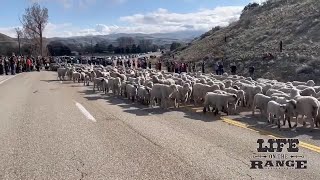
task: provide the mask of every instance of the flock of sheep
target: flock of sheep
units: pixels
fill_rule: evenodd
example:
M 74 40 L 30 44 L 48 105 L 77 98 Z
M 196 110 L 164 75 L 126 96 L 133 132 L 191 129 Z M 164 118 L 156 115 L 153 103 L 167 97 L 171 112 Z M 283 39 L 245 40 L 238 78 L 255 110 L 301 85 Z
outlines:
M 181 74 L 161 72 L 155 70 L 139 69 L 124 69 L 123 67 L 101 66 L 88 66 L 84 65 L 74 66 L 69 65 L 66 67 L 62 67 L 57 70 L 59 80 L 65 80 L 65 77 L 75 82 L 82 83 L 86 86 L 93 82 L 93 91 L 98 90 L 106 94 L 111 91 L 114 95 L 124 97 L 151 107 L 157 104 L 162 108 L 166 109 L 170 106 L 177 108 L 181 105 L 187 105 L 192 103 L 196 106 L 203 105 L 203 113 L 212 110 L 216 116 L 220 111 L 229 114 L 236 114 L 239 106 L 251 108 L 254 116 L 256 109 L 260 110 L 262 116 L 270 123 L 276 123 L 280 129 L 281 124 L 279 120 L 282 120 L 284 125 L 288 122 L 291 129 L 291 119 L 296 118 L 295 128 L 298 123 L 298 119 L 302 117 L 303 125 L 306 125 L 305 121 L 309 121 L 312 131 L 315 123 L 317 127 L 320 121 L 320 104 L 318 99 L 320 96 L 320 86 L 315 86 L 313 79 L 306 82 L 300 82 L 296 81 L 284 83 L 273 80 L 262 79 L 252 80 L 249 76 L 248 78 L 236 75 L 230 76 L 226 73 L 221 76 L 212 74 L 192 73 L 181 73 Z

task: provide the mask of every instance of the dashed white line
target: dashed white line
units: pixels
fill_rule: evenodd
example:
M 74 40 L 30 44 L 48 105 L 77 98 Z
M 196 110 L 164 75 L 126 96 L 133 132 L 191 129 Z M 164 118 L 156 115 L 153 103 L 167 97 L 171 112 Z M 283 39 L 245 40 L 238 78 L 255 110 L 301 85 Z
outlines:
M 94 122 L 96 122 L 96 119 L 83 107 L 85 106 L 83 106 L 79 103 L 75 101 L 74 101 L 79 110 L 86 116 L 86 118 Z
M 59 82 L 62 84 L 62 81 Z

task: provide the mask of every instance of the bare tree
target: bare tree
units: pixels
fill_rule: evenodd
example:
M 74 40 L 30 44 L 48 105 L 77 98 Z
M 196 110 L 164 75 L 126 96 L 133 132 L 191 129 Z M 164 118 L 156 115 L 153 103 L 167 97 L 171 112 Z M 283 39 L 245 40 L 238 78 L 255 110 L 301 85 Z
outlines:
M 18 27 L 16 28 L 15 29 L 15 30 L 17 34 L 18 41 L 19 51 L 19 56 L 21 56 L 21 39 L 23 36 L 23 31 Z
M 38 3 L 34 3 L 32 6 L 25 9 L 25 13 L 22 17 L 22 21 L 21 22 L 23 26 L 24 30 L 28 37 L 34 40 L 39 45 L 40 53 L 41 57 L 43 54 L 43 32 L 48 22 L 48 9 L 44 7 L 41 7 Z

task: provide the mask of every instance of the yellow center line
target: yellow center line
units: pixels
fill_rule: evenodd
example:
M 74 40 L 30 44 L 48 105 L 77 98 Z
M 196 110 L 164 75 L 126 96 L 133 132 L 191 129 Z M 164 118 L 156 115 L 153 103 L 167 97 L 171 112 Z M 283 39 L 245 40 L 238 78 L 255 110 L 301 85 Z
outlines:
M 246 129 L 256 132 L 259 132 L 264 134 L 265 135 L 273 138 L 280 139 L 287 138 L 285 137 L 280 135 L 264 130 L 253 127 L 250 126 L 244 123 L 239 122 L 228 118 L 222 117 L 222 120 L 227 123 L 232 125 L 240 127 Z M 307 143 L 300 141 L 299 142 L 299 146 L 310 150 L 315 152 L 320 153 L 320 147 L 318 146 Z
M 273 133 L 269 131 L 264 130 L 254 127 L 251 126 L 247 124 L 224 117 L 221 117 L 223 121 L 229 124 L 246 129 L 251 131 L 256 132 L 269 137 L 277 139 L 282 138 L 286 138 L 286 137 Z M 299 146 L 316 152 L 319 153 L 320 153 L 320 147 L 318 146 L 307 143 L 300 141 L 299 142 Z M 190 107 L 187 106 L 183 107 L 194 112 L 202 112 L 203 107 Z

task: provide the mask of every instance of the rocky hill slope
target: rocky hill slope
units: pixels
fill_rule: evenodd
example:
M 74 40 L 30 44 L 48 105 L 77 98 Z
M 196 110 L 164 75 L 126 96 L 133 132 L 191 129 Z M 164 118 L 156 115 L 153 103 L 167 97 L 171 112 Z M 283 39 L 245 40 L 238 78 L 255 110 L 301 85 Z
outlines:
M 288 80 L 302 80 L 313 79 L 319 82 L 318 78 L 320 74 L 320 0 L 270 0 L 262 5 L 251 7 L 246 10 L 244 10 L 239 20 L 223 28 L 217 27 L 206 33 L 186 47 L 181 48 L 175 52 L 177 58 L 190 61 L 197 61 L 207 59 L 207 66 L 212 69 L 212 63 L 218 60 L 222 60 L 226 69 L 232 61 L 237 64 L 240 74 L 247 75 L 248 67 L 252 65 L 256 67 L 256 75 L 259 77 L 272 78 L 285 81 Z M 283 41 L 283 51 L 280 53 L 280 41 Z M 271 53 L 272 56 L 267 57 L 265 53 Z

